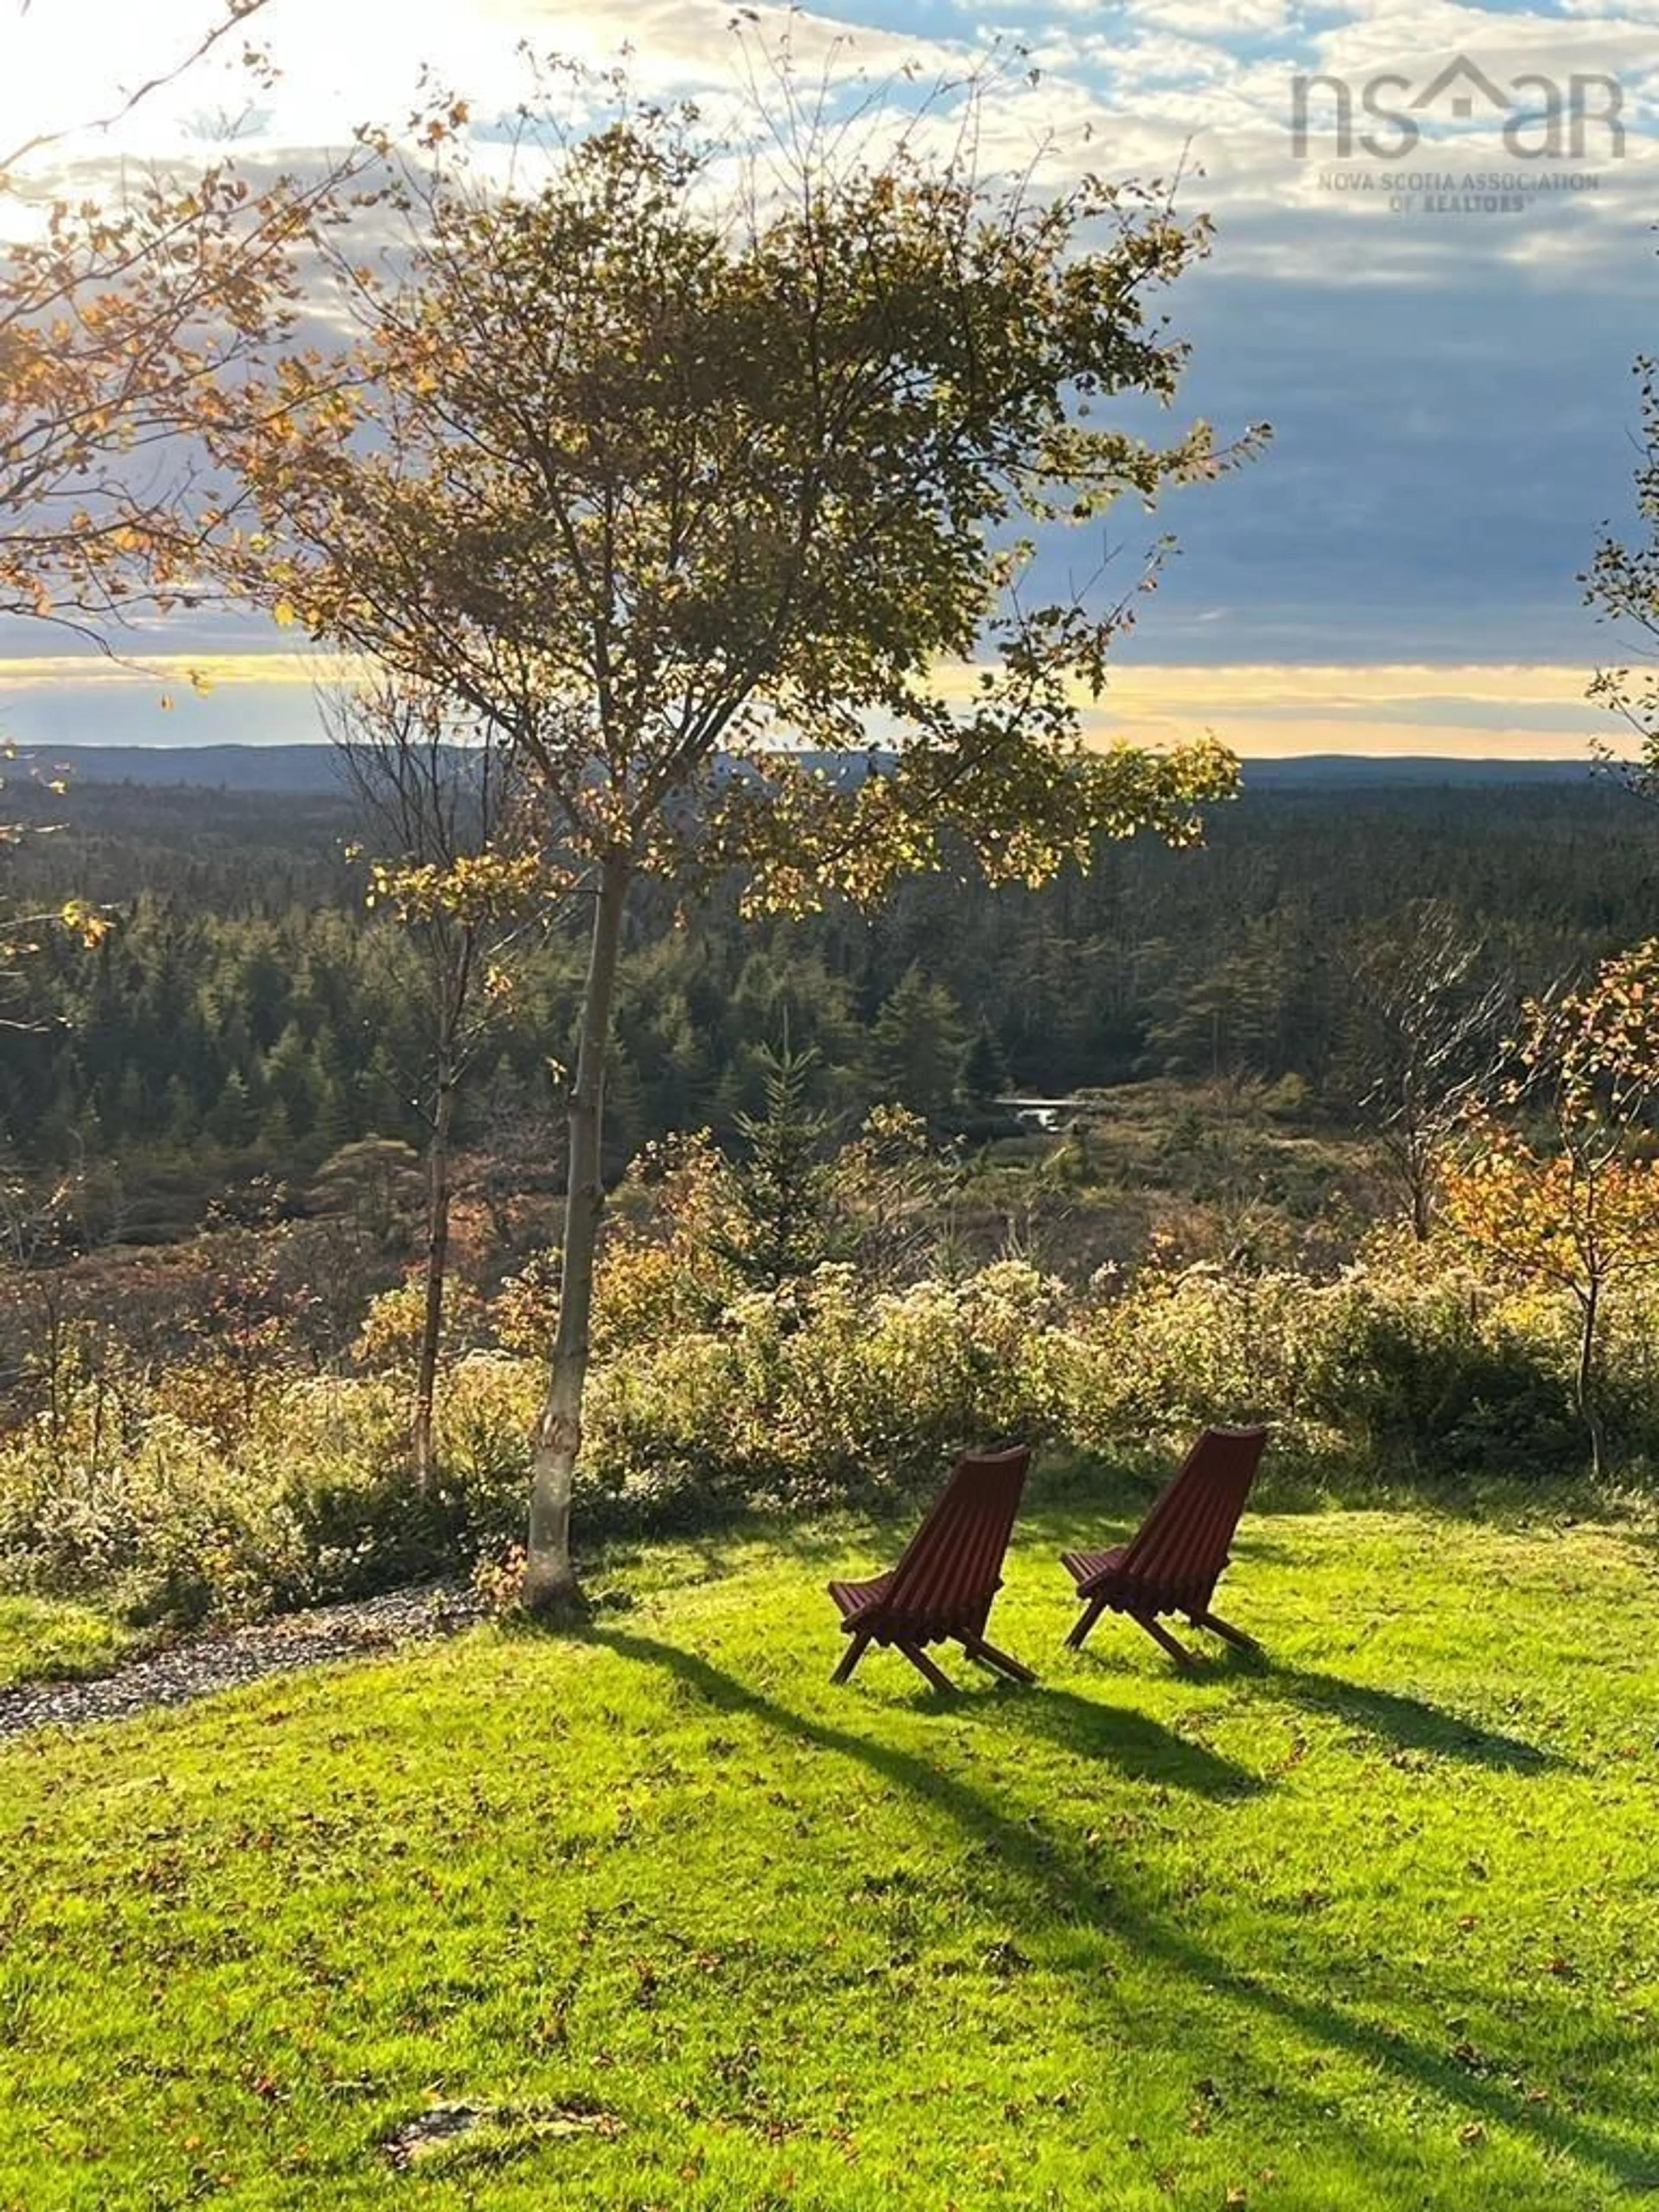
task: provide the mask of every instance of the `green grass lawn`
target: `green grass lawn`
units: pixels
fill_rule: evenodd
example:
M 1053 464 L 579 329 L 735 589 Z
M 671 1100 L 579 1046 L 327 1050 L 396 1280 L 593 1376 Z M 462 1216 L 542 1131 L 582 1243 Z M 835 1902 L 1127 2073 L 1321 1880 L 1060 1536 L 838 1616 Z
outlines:
M 705 2208 L 989 2212 L 994 2208 L 1369 2212 L 1622 2206 L 1659 2187 L 1659 1908 L 1655 1899 L 1659 1563 L 1650 1540 L 1589 1526 L 1532 1532 L 1404 1513 L 1252 1516 L 1223 1603 L 1271 1646 L 1266 1666 L 1222 1656 L 1186 1681 L 1137 1631 L 1106 1621 L 1082 1657 L 1059 1648 L 1069 1616 L 1058 1544 L 1120 1523 L 1077 1505 L 1028 1520 L 992 1632 L 1044 1676 L 1027 1691 L 956 1665 L 965 1694 L 937 1701 L 896 1656 L 872 1653 L 849 1690 L 827 1683 L 839 1647 L 823 1576 L 877 1563 L 880 1549 L 814 1536 L 648 1563 L 636 1601 L 576 1641 L 490 1630 L 392 1661 L 292 1678 L 143 1723 L 0 1753 L 0 2204 L 9 2212 L 179 2208 Z M 434 2103 L 490 2107 L 494 2118 L 398 2172 L 383 2146 Z
M 0 1596 L 0 1687 L 37 1680 L 69 1680 L 106 1673 L 132 1644 L 133 1638 L 103 1614 L 82 1606 L 28 1598 Z

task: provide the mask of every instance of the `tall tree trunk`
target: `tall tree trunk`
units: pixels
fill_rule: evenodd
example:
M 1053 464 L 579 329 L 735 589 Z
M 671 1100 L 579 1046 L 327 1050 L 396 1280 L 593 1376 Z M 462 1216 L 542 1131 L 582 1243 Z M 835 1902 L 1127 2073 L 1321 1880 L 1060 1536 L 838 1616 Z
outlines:
M 605 1082 L 612 1002 L 631 866 L 626 854 L 611 854 L 602 865 L 593 923 L 574 1083 L 568 1106 L 568 1163 L 558 1325 L 546 1392 L 532 1449 L 530 1508 L 522 1601 L 526 1610 L 542 1618 L 580 1618 L 586 1608 L 570 1559 L 569 1530 L 572 1484 L 581 1439 L 581 1406 L 588 1365 L 595 1256 L 603 1198 L 601 1139 Z
M 1411 1216 L 1413 1238 L 1421 1244 L 1430 1241 L 1432 1225 L 1431 1202 L 1430 1170 L 1425 1161 L 1413 1160 L 1410 1173 Z
M 441 1346 L 451 1207 L 451 1145 L 454 1099 L 454 1072 L 447 1057 L 440 1061 L 428 1163 L 428 1207 L 423 1316 L 417 1364 L 412 1448 L 416 1480 L 422 1496 L 429 1493 L 434 1472 L 433 1433 L 437 1369 Z
M 1412 1229 L 1414 1239 L 1420 1243 L 1429 1242 L 1432 1224 L 1431 1194 L 1434 1177 L 1435 1148 L 1426 1111 L 1420 1111 L 1414 1087 L 1408 1083 L 1401 1115 L 1401 1135 L 1403 1163 L 1409 1192 Z
M 1590 1444 L 1592 1476 L 1599 1484 L 1605 1472 L 1604 1425 L 1596 1397 L 1595 1365 L 1601 1283 L 1593 1279 L 1580 1300 L 1582 1322 L 1578 1362 L 1575 1379 L 1576 1407 L 1586 1426 Z

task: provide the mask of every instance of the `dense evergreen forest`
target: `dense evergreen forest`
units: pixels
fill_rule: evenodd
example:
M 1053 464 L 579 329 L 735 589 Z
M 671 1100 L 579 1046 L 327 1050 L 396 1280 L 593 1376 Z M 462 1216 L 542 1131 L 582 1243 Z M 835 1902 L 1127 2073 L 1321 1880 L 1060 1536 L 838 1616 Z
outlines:
M 871 917 L 842 908 L 798 922 L 744 921 L 726 900 L 680 916 L 662 902 L 638 911 L 620 997 L 612 1122 L 615 1167 L 663 1133 L 706 1125 L 725 1133 L 759 1103 L 769 1053 L 781 1042 L 812 1052 L 823 1106 L 850 1118 L 878 1097 L 910 1105 L 943 1134 L 989 1133 L 1006 1121 L 993 1102 L 1009 1091 L 1056 1094 L 1148 1077 L 1278 1083 L 1316 1112 L 1352 1113 L 1347 1045 L 1355 968 L 1417 901 L 1448 903 L 1489 971 L 1520 993 L 1650 933 L 1659 903 L 1659 822 L 1614 781 L 1262 788 L 1215 813 L 1203 849 L 1173 853 L 1148 840 L 1102 849 L 1094 866 L 1037 893 L 925 878 Z M 50 931 L 9 981 L 0 1116 L 11 1158 L 22 1170 L 118 1160 L 136 1238 L 187 1226 L 213 1190 L 256 1176 L 305 1177 L 340 1146 L 372 1133 L 419 1141 L 427 1052 L 418 973 L 406 934 L 364 908 L 362 871 L 346 858 L 358 828 L 349 799 L 87 783 L 27 802 L 53 834 L 27 839 L 9 859 L 20 905 L 46 908 L 71 891 L 107 904 L 115 924 L 95 948 Z M 581 972 L 583 916 L 571 911 L 514 949 L 514 982 L 474 1048 L 460 1111 L 463 1139 L 545 1171 L 556 1143 L 556 1084 L 568 1048 Z

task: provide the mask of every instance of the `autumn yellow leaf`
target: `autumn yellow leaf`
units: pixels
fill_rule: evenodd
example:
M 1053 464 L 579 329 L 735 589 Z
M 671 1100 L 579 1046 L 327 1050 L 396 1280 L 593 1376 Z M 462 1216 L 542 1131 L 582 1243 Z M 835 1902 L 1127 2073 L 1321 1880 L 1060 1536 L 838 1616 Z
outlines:
M 98 946 L 109 933 L 112 925 L 108 914 L 83 899 L 71 899 L 65 902 L 59 911 L 59 918 L 66 927 L 74 931 L 89 948 Z

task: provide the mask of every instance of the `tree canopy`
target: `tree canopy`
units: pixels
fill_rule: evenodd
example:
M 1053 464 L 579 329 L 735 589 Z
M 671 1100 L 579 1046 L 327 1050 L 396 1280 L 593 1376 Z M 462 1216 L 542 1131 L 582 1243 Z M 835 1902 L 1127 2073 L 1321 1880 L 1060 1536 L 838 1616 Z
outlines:
M 1158 445 L 1119 420 L 1117 402 L 1172 401 L 1184 357 L 1153 302 L 1206 249 L 1205 227 L 1177 221 L 1164 192 L 1085 177 L 1049 195 L 975 170 L 973 91 L 942 154 L 932 109 L 879 143 L 795 99 L 786 68 L 762 149 L 716 142 L 690 109 L 653 106 L 613 85 L 615 105 L 499 189 L 455 155 L 465 103 L 439 102 L 398 196 L 410 227 L 397 257 L 379 270 L 331 256 L 356 338 L 338 357 L 289 352 L 225 389 L 209 434 L 257 502 L 262 529 L 230 548 L 232 578 L 277 617 L 471 709 L 539 786 L 563 860 L 592 868 L 592 945 L 574 1089 L 560 1332 L 538 1453 L 530 1594 L 550 1602 L 573 1594 L 567 1539 L 601 1200 L 601 1118 L 611 1004 L 631 884 L 653 872 L 684 884 L 740 869 L 757 905 L 810 908 L 834 890 L 872 898 L 903 873 L 974 858 L 993 880 L 1041 881 L 1102 833 L 1194 836 L 1199 805 L 1231 792 L 1233 762 L 1212 740 L 1163 753 L 1084 744 L 1079 706 L 1104 687 L 1106 655 L 1133 598 L 1030 599 L 1022 530 L 1097 520 L 1126 492 L 1150 503 L 1167 483 L 1215 475 L 1236 457 L 1199 423 Z
M 1090 521 L 1126 490 L 1150 501 L 1169 482 L 1216 473 L 1230 459 L 1200 423 L 1159 447 L 1097 414 L 1126 393 L 1170 400 L 1183 359 L 1150 303 L 1206 250 L 1204 226 L 1177 222 L 1161 193 L 1086 178 L 1052 198 L 981 182 L 963 155 L 935 164 L 908 138 L 876 165 L 844 161 L 821 136 L 792 142 L 788 172 L 769 177 L 699 133 L 694 114 L 634 105 L 557 155 L 540 185 L 489 190 L 459 164 L 408 182 L 409 236 L 390 270 L 339 268 L 359 342 L 340 360 L 286 358 L 249 392 L 221 447 L 246 475 L 265 524 L 234 562 L 239 582 L 283 620 L 446 690 L 511 733 L 562 804 L 562 832 L 577 848 L 680 869 L 690 816 L 665 804 L 702 780 L 696 823 L 711 860 L 757 863 L 771 896 L 810 903 L 834 884 L 868 894 L 963 836 L 994 874 L 1040 876 L 1100 827 L 1191 834 L 1195 805 L 1231 787 L 1220 748 L 1088 752 L 1077 742 L 1077 701 L 1103 682 L 1105 652 L 1129 605 L 1024 604 L 1017 531 L 1034 520 Z M 894 749 L 889 774 L 826 779 L 781 741 L 819 753 Z M 709 784 L 712 763 L 748 751 L 758 770 Z M 940 662 L 971 663 L 971 678 L 941 686 Z
M 303 177 L 286 174 L 254 184 L 225 155 L 195 167 L 122 164 L 118 189 L 76 191 L 41 161 L 59 142 L 49 132 L 0 155 L 0 615 L 56 618 L 105 644 L 109 621 L 136 599 L 167 605 L 204 590 L 203 538 L 222 520 L 195 435 L 216 394 L 255 354 L 292 337 L 304 307 L 305 246 L 308 234 L 350 212 L 349 188 L 368 157 L 360 148 Z M 187 52 L 126 96 L 105 128 L 227 39 L 241 40 L 241 63 L 257 82 L 270 68 L 248 30 L 264 0 L 228 0 Z

